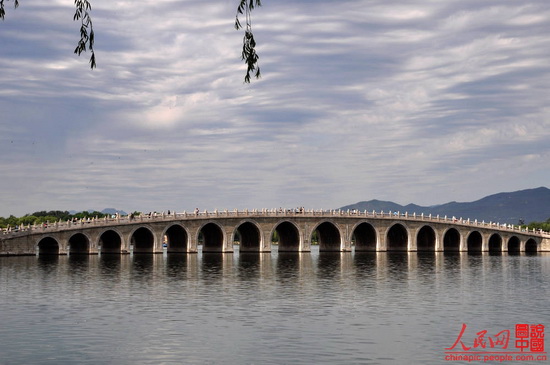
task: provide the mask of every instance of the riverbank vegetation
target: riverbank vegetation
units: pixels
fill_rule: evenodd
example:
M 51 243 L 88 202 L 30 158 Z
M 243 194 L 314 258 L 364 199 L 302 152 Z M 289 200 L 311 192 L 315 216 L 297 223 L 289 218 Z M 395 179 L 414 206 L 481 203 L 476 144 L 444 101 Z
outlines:
M 67 211 L 61 211 L 57 210 L 55 211 L 40 211 L 25 215 L 21 217 L 15 217 L 13 214 L 6 218 L 0 216 L 0 228 L 15 227 L 31 225 L 35 224 L 38 225 L 46 223 L 51 223 L 61 221 L 76 220 L 92 218 L 102 218 L 109 215 L 96 211 L 85 211 L 73 214 Z
M 546 232 L 550 232 L 550 218 L 543 222 L 532 222 L 527 225 L 522 226 L 530 229 L 531 230 L 533 229 L 538 230 L 542 230 Z

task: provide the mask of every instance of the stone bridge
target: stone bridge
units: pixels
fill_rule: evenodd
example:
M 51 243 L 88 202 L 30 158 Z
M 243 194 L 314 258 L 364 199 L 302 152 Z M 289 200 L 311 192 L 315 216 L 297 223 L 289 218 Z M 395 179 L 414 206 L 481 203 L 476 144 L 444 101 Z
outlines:
M 527 252 L 550 251 L 550 233 L 539 231 L 529 231 L 516 226 L 451 217 L 430 216 L 395 212 L 364 212 L 336 210 L 326 211 L 304 210 L 265 210 L 225 211 L 142 215 L 137 217 L 130 216 L 50 223 L 39 226 L 28 226 L 4 231 L 0 236 L 0 255 L 163 253 L 197 253 L 200 246 L 203 252 L 233 252 L 236 242 L 240 252 L 270 252 L 273 244 L 278 244 L 278 251 L 309 252 L 312 244 L 319 244 L 319 251 L 385 251 L 408 251 Z

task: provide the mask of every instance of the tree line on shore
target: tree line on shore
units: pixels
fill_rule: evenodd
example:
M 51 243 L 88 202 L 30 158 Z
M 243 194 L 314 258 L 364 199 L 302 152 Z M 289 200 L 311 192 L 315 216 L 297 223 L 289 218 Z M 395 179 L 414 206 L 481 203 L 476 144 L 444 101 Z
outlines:
M 527 225 L 522 226 L 530 229 L 531 230 L 533 229 L 538 230 L 542 230 L 546 232 L 550 232 L 550 218 L 543 222 L 532 222 Z
M 40 211 L 25 215 L 21 217 L 15 217 L 13 214 L 6 218 L 4 217 L 0 217 L 0 228 L 17 227 L 21 226 L 34 225 L 34 224 L 38 225 L 46 223 L 52 223 L 60 221 L 78 220 L 92 218 L 103 218 L 111 215 L 97 211 L 85 211 L 72 214 L 68 211 L 62 211 L 56 210 L 54 211 Z

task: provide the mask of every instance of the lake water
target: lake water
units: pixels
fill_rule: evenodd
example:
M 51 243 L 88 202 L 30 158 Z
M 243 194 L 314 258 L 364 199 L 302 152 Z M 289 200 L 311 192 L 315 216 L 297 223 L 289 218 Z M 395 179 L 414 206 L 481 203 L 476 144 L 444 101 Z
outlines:
M 462 341 L 472 347 L 477 331 L 488 330 L 487 336 L 508 329 L 513 333 L 518 323 L 550 325 L 550 255 L 478 255 L 438 253 L 319 253 L 314 246 L 312 253 L 286 253 L 238 254 L 220 254 L 27 257 L 0 257 L 0 364 L 445 364 L 445 350 L 455 342 L 463 324 L 467 325 Z

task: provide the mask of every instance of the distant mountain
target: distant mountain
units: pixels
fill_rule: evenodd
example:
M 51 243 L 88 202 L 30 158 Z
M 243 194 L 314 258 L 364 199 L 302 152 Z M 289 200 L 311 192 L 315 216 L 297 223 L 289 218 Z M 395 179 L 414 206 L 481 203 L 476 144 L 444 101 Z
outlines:
M 104 214 L 110 214 L 112 215 L 118 213 L 121 215 L 127 215 L 127 213 L 126 212 L 122 210 L 118 210 L 113 208 L 106 208 L 101 211 L 100 212 Z M 73 215 L 79 213 L 83 211 L 70 210 L 69 213 Z M 89 209 L 86 211 L 91 213 L 97 210 L 92 209 Z
M 119 210 L 112 208 L 106 208 L 101 211 L 101 213 L 106 214 L 110 214 L 112 215 L 118 213 L 121 215 L 128 215 L 125 211 L 121 210 Z
M 439 205 L 425 207 L 414 204 L 410 204 L 403 206 L 393 202 L 376 200 L 364 201 L 342 207 L 342 210 L 352 209 L 372 211 L 395 211 L 422 214 L 420 213 L 444 216 L 452 216 L 466 218 L 503 223 L 516 224 L 522 219 L 526 224 L 535 221 L 546 221 L 550 216 L 550 189 L 543 187 L 538 188 L 494 194 L 473 202 L 451 202 Z

